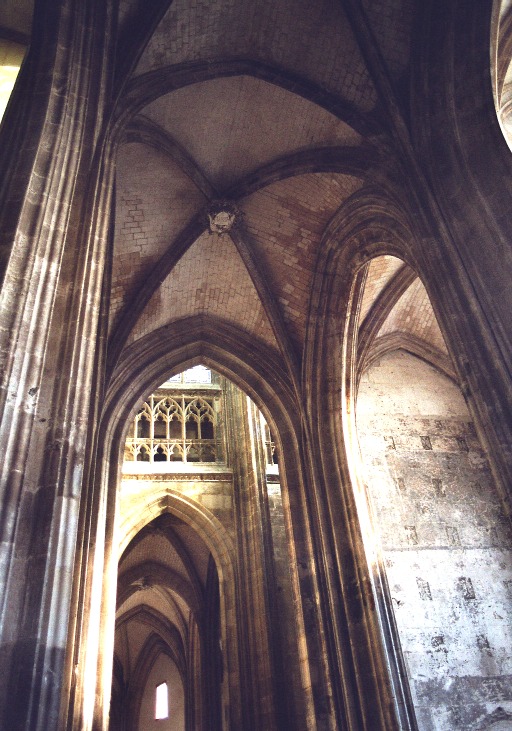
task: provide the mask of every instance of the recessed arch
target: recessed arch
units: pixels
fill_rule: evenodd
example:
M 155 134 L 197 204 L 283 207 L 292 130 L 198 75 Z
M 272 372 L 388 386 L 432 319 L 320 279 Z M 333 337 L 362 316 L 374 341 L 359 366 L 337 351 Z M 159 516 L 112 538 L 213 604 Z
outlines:
M 152 630 L 152 636 L 159 636 L 165 643 L 168 652 L 170 652 L 173 660 L 184 676 L 185 668 L 184 648 L 181 636 L 174 626 L 169 623 L 168 619 L 155 608 L 144 604 L 127 611 L 121 614 L 116 622 L 116 628 L 120 628 L 135 618 L 147 624 Z M 114 677 L 122 678 L 122 667 L 116 654 L 114 656 Z
M 167 644 L 158 633 L 152 633 L 147 639 L 141 652 L 134 671 L 132 683 L 133 687 L 128 695 L 130 712 L 126 714 L 127 720 L 127 731 L 137 731 L 140 727 L 140 719 L 143 698 L 147 690 L 148 681 L 156 664 L 162 657 L 168 659 L 177 670 L 183 689 L 185 684 L 185 679 L 183 673 L 183 669 L 177 664 L 175 655 Z M 180 709 L 185 717 L 185 708 Z
M 312 374 L 311 405 L 320 423 L 330 402 L 340 403 L 340 409 L 329 418 L 330 439 L 340 451 L 334 459 L 330 454 L 323 454 L 324 469 L 328 475 L 339 471 L 341 481 L 346 480 L 353 490 L 354 508 L 359 516 L 361 533 L 381 620 L 395 691 L 403 700 L 403 724 L 414 724 L 416 698 L 408 685 L 406 668 L 394 622 L 392 594 L 387 582 L 385 564 L 375 536 L 375 524 L 367 504 L 369 483 L 360 471 L 358 430 L 356 426 L 358 382 L 361 368 L 372 371 L 380 357 L 385 362 L 393 353 L 400 353 L 420 371 L 425 368 L 441 384 L 449 382 L 442 376 L 447 375 L 465 413 L 460 433 L 456 431 L 457 425 L 450 423 L 445 430 L 454 429 L 450 437 L 440 429 L 437 442 L 426 435 L 416 435 L 419 447 L 425 454 L 452 450 L 470 472 L 465 443 L 477 438 L 460 389 L 457 374 L 448 354 L 404 331 L 376 337 L 390 313 L 414 282 L 421 282 L 413 269 L 417 264 L 412 233 L 406 224 L 390 220 L 392 226 L 383 231 L 383 220 L 379 215 L 380 225 L 366 227 L 355 217 L 345 229 L 343 220 L 334 224 L 333 232 L 345 234 L 325 242 L 324 276 L 330 266 L 331 277 L 317 301 L 322 314 L 312 331 L 312 370 L 317 367 L 317 373 Z M 382 321 L 375 317 L 374 338 L 374 345 L 368 341 L 365 364 L 359 363 L 358 340 L 361 324 L 360 315 L 368 264 L 376 257 L 393 256 L 406 262 L 412 272 L 402 278 L 398 268 L 396 287 L 390 286 L 386 296 L 373 299 L 382 309 Z M 454 551 L 458 550 L 459 528 L 452 526 L 447 516 L 446 541 L 453 541 Z M 438 490 L 442 500 L 445 476 L 434 478 L 430 474 L 432 491 Z M 499 499 L 495 490 L 489 503 L 498 511 Z M 444 643 L 444 636 L 441 632 L 431 638 L 433 643 Z M 407 539 L 415 545 L 416 534 L 412 527 Z M 400 230 L 403 235 L 402 240 L 389 241 Z M 437 421 L 448 424 L 449 418 L 446 414 Z M 407 381 L 406 376 L 396 375 L 397 382 Z M 369 305 L 365 311 L 371 318 L 373 309 Z M 356 213 L 358 208 L 355 197 L 351 202 Z M 418 586 L 422 592 L 424 585 L 420 575 Z M 389 449 L 394 449 L 395 442 L 389 438 Z M 488 466 L 485 478 L 492 482 Z M 487 639 L 478 639 L 482 646 L 486 646 Z M 323 418 L 323 434 L 325 438 L 326 419 Z M 354 246 L 354 231 L 359 244 Z M 467 447 L 478 452 L 481 447 Z M 471 586 L 466 595 L 472 596 Z M 419 712 L 425 713 L 420 703 Z M 396 601 L 402 602 L 400 594 Z
M 379 627 L 379 640 L 384 643 L 393 695 L 398 701 L 396 712 L 404 728 L 415 728 L 414 712 L 406 674 L 385 600 L 385 588 L 379 577 L 378 558 L 368 548 L 371 529 L 367 517 L 365 490 L 353 456 L 359 452 L 355 418 L 358 375 L 358 342 L 359 318 L 367 266 L 378 257 L 395 257 L 414 272 L 421 272 L 421 260 L 418 239 L 421 232 L 389 189 L 389 195 L 367 188 L 357 192 L 342 205 L 326 231 L 317 262 L 316 278 L 312 292 L 303 378 L 307 386 L 307 403 L 312 423 L 317 425 L 314 437 L 319 446 L 322 471 L 332 486 L 327 495 L 332 525 L 332 538 L 340 568 L 346 575 L 351 556 L 358 555 L 368 568 L 374 603 L 368 606 L 363 614 L 367 635 L 362 636 L 375 651 L 375 620 Z M 359 522 L 348 536 L 337 531 L 338 515 L 342 510 L 351 515 L 358 514 Z M 417 277 L 409 273 L 388 303 L 389 309 Z M 359 581 L 361 566 L 354 568 L 354 586 Z M 375 694 L 385 691 L 376 687 Z
M 233 585 L 233 575 L 235 563 L 235 548 L 231 538 L 217 518 L 203 506 L 186 496 L 167 487 L 163 487 L 156 491 L 152 501 L 147 503 L 142 513 L 139 505 L 132 513 L 128 513 L 119 528 L 119 537 L 120 553 L 122 553 L 133 538 L 156 518 L 164 514 L 169 513 L 178 517 L 193 528 L 203 540 L 210 550 L 217 565 L 220 578 L 224 581 Z M 136 567 L 132 570 L 134 576 L 139 574 L 143 567 Z M 161 577 L 165 578 L 166 574 Z
M 210 665 L 211 651 L 221 645 L 224 649 L 223 665 L 226 673 L 238 673 L 238 630 L 228 618 L 234 613 L 235 560 L 233 543 L 225 550 L 225 541 L 231 541 L 224 527 L 218 519 L 212 529 L 202 530 L 207 521 L 196 517 L 204 512 L 201 505 L 191 499 L 187 500 L 189 510 L 171 508 L 183 497 L 178 490 L 162 491 L 160 483 L 155 482 L 151 502 L 145 493 L 132 495 L 126 503 L 121 483 L 119 514 L 120 558 L 118 576 L 118 597 L 115 628 L 115 653 L 125 669 L 127 702 L 115 711 L 131 727 L 140 718 L 137 728 L 153 727 L 154 682 L 163 680 L 168 683 L 170 708 L 168 726 L 182 729 L 179 720 L 183 716 L 197 728 L 203 728 L 208 714 L 208 700 L 203 693 L 208 677 L 210 684 L 216 676 Z M 221 588 L 214 601 L 214 608 L 220 618 L 219 625 L 212 626 L 206 622 L 207 611 L 212 611 L 207 582 L 203 579 L 205 556 Z M 216 684 L 216 702 L 229 708 L 232 689 Z M 162 657 L 167 657 L 179 675 L 179 683 L 173 670 Z M 150 522 L 141 528 L 142 518 L 148 518 Z M 172 492 L 173 496 L 162 498 L 162 492 Z M 123 532 L 126 528 L 132 529 L 127 537 Z M 113 702 L 119 706 L 119 692 Z M 173 547 L 181 543 L 181 551 Z M 184 562 L 185 553 L 190 561 Z M 197 580 L 191 575 L 191 567 Z
M 347 334 L 351 337 L 357 336 L 357 354 L 356 375 L 358 383 L 363 372 L 378 356 L 391 351 L 393 347 L 405 349 L 439 368 L 451 378 L 456 379 L 455 370 L 439 327 L 427 292 L 421 279 L 414 270 L 397 257 L 386 255 L 372 258 L 356 275 L 354 287 L 354 297 L 352 318 L 357 332 Z M 400 267 L 393 273 L 382 281 L 382 267 Z
M 104 421 L 109 441 L 113 437 L 111 429 L 123 430 L 134 412 L 138 401 L 150 392 L 169 375 L 200 362 L 219 371 L 251 397 L 278 434 L 291 433 L 290 415 L 294 413 L 294 385 L 287 372 L 283 368 L 279 354 L 231 324 L 208 317 L 199 316 L 182 319 L 144 337 L 125 350 L 112 377 L 105 401 Z
M 303 371 L 309 383 L 318 384 L 320 376 L 318 358 L 320 353 L 329 353 L 329 358 L 321 357 L 322 380 L 332 385 L 335 390 L 331 395 L 335 403 L 339 402 L 342 382 L 346 384 L 345 374 L 340 380 L 339 375 L 357 368 L 357 344 L 354 336 L 358 313 L 358 304 L 364 282 L 364 267 L 373 259 L 380 256 L 391 256 L 401 260 L 412 269 L 419 271 L 414 242 L 418 233 L 412 225 L 405 212 L 392 195 L 386 195 L 372 188 L 365 187 L 346 200 L 326 228 L 319 253 L 311 292 Z M 326 396 L 323 386 L 313 397 L 315 385 L 308 396 L 312 404 L 323 402 Z
M 379 342 L 373 346 L 367 356 L 365 367 L 369 368 L 373 363 L 386 354 L 399 350 L 403 350 L 417 357 L 433 366 L 456 383 L 458 384 L 459 380 L 455 371 L 452 361 L 448 355 L 434 346 L 410 334 L 404 333 L 399 334 L 390 334 L 379 338 Z
M 175 551 L 184 568 L 187 581 L 192 588 L 192 592 L 195 598 L 196 603 L 200 602 L 202 590 L 196 568 L 182 541 L 173 533 L 166 530 L 170 521 L 164 517 L 170 513 L 163 513 L 160 519 L 154 520 L 149 524 L 140 530 L 129 542 L 130 549 L 132 549 L 152 535 L 156 535 L 161 536 L 168 545 L 170 550 Z M 127 547 L 125 547 L 124 551 L 120 553 L 119 560 L 122 561 Z

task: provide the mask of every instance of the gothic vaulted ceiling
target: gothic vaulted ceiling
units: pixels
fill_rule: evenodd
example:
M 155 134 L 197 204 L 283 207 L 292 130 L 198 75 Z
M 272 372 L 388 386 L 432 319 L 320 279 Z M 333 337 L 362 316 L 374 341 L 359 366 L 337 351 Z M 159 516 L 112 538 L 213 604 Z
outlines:
M 302 0 L 256 3 L 246 0 L 211 0 L 207 2 L 120 0 L 116 72 L 117 114 L 120 121 L 117 154 L 111 297 L 109 328 L 112 365 L 129 346 L 159 328 L 195 314 L 233 325 L 284 360 L 302 361 L 306 341 L 312 293 L 321 250 L 333 220 L 343 219 L 344 208 L 368 205 L 376 193 L 407 215 L 407 182 L 402 177 L 384 102 L 391 88 L 402 114 L 406 117 L 412 41 L 418 22 L 418 6 L 411 0 Z M 453 370 L 426 291 L 412 268 L 384 251 L 366 266 L 360 291 L 359 364 L 361 369 L 386 348 L 405 347 L 453 375 Z M 0 37 L 5 43 L 28 41 L 33 3 L 6 2 L 0 14 Z M 220 202 L 236 207 L 236 225 L 223 235 L 209 232 L 207 211 Z
M 367 203 L 376 194 L 389 197 L 407 218 L 405 197 L 382 102 L 382 90 L 365 60 L 369 47 L 381 54 L 395 89 L 406 88 L 415 4 L 410 0 L 366 0 L 363 4 L 334 0 L 255 3 L 250 0 L 158 3 L 148 6 L 136 0 L 120 2 L 118 69 L 120 133 L 117 156 L 111 303 L 109 327 L 111 350 L 117 356 L 155 330 L 195 314 L 234 326 L 284 359 L 301 360 L 305 346 L 312 293 L 320 253 L 333 219 L 343 217 L 344 206 Z M 385 346 L 406 347 L 450 370 L 449 359 L 426 292 L 413 270 L 397 257 L 382 255 L 367 265 L 361 296 L 361 367 Z M 210 232 L 207 211 L 225 204 L 236 213 L 234 228 L 221 234 Z

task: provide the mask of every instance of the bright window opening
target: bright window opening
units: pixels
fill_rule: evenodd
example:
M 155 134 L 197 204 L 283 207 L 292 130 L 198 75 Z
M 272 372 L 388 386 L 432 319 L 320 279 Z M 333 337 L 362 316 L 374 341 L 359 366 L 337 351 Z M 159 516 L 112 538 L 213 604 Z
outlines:
M 163 682 L 156 687 L 155 700 L 155 719 L 158 720 L 167 719 L 169 714 L 168 703 L 168 687 L 166 682 Z
M 0 119 L 1 121 L 11 93 L 13 89 L 19 69 L 20 68 L 16 66 L 0 65 Z
M 211 384 L 211 370 L 201 365 L 197 365 L 181 373 L 174 376 L 169 379 L 169 383 L 202 383 Z

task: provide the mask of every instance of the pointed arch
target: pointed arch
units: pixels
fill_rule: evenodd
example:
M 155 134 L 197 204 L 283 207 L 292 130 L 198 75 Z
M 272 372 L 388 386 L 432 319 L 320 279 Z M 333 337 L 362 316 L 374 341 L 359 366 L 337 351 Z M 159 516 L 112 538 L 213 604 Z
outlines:
M 368 562 L 364 537 L 365 527 L 359 502 L 364 498 L 363 487 L 358 481 L 351 455 L 357 453 L 357 436 L 355 428 L 355 392 L 357 385 L 357 327 L 365 276 L 365 267 L 373 257 L 392 255 L 418 271 L 417 249 L 415 245 L 415 231 L 402 207 L 392 196 L 375 189 L 366 188 L 357 192 L 342 205 L 326 230 L 319 254 L 311 296 L 302 380 L 305 385 L 307 406 L 313 430 L 312 441 L 319 446 L 319 469 L 324 476 L 329 530 L 337 568 L 349 590 L 343 593 L 343 607 L 350 633 L 357 631 L 358 652 L 353 661 L 354 684 L 362 694 L 371 686 L 376 705 L 375 713 L 380 714 L 384 724 L 396 723 L 391 718 L 395 713 L 404 729 L 415 729 L 415 723 L 410 694 L 395 648 L 394 637 L 387 623 L 386 605 L 381 603 L 382 592 L 377 565 Z M 372 721 L 360 720 L 361 725 Z
M 132 688 L 129 694 L 129 712 L 127 715 L 128 731 L 136 731 L 139 727 L 139 720 L 142 703 L 142 699 L 152 670 L 155 664 L 162 655 L 168 658 L 176 667 L 181 680 L 182 686 L 184 686 L 184 681 L 183 668 L 176 661 L 176 657 L 172 647 L 171 648 L 158 632 L 152 632 L 146 641 L 140 653 L 136 664 L 131 683 Z
M 226 613 L 236 620 L 234 589 L 236 572 L 231 541 L 218 539 L 224 534 L 212 515 L 164 487 L 142 516 L 139 511 L 117 526 L 115 520 L 122 448 L 126 430 L 139 402 L 172 374 L 199 363 L 215 369 L 235 384 L 254 400 L 275 432 L 283 457 L 282 490 L 288 524 L 293 536 L 289 543 L 292 567 L 306 565 L 311 559 L 308 505 L 312 498 L 306 486 L 310 478 L 301 441 L 301 408 L 297 401 L 296 392 L 279 353 L 231 324 L 211 317 L 195 316 L 178 321 L 138 340 L 125 350 L 110 380 L 99 428 L 96 468 L 89 487 L 86 509 L 90 526 L 86 545 L 94 546 L 89 559 L 90 572 L 76 590 L 85 596 L 77 622 L 79 633 L 76 641 L 84 652 L 80 662 L 90 667 L 96 662 L 98 682 L 106 688 L 111 685 L 113 649 L 109 635 L 115 619 L 115 591 L 119 538 L 122 546 L 151 520 L 165 512 L 172 512 L 193 527 L 211 550 L 218 567 L 221 590 L 221 629 L 226 661 L 223 705 L 233 727 L 239 726 L 242 713 L 244 688 L 239 684 L 239 646 L 242 627 L 228 634 L 225 628 Z M 297 610 L 297 633 L 307 638 L 307 647 L 301 653 L 299 667 L 301 700 L 313 718 L 313 692 L 310 675 L 309 662 L 325 664 L 320 631 L 306 634 L 303 602 L 314 602 L 311 578 L 301 584 L 295 568 L 292 582 Z M 96 693 L 96 705 L 102 704 L 102 693 Z M 96 638 L 88 649 L 86 640 L 89 636 Z M 91 617 L 99 617 L 95 625 L 91 625 Z M 84 697 L 84 704 L 95 700 Z

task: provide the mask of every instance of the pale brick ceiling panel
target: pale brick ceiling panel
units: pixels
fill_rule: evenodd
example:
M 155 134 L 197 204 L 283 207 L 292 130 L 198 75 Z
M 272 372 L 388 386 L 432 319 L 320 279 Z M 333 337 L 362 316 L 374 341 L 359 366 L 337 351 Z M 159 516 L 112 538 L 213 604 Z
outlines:
M 186 601 L 179 595 L 171 589 L 165 588 L 166 589 L 160 588 L 159 590 L 164 597 L 168 597 L 168 601 L 174 604 L 177 609 L 176 614 L 180 614 L 182 618 L 187 618 L 191 610 Z
M 370 262 L 362 302 L 360 316 L 360 323 L 363 322 L 371 307 L 376 299 L 398 270 L 403 266 L 403 262 L 398 258 L 391 256 L 381 256 L 375 258 Z
M 188 86 L 158 99 L 144 109 L 144 114 L 166 130 L 191 155 L 211 182 L 222 188 L 275 158 L 301 150 L 322 146 L 355 146 L 361 142 L 361 137 L 349 126 L 327 111 L 297 95 L 264 81 L 248 76 L 237 76 L 229 78 L 221 78 Z
M 257 248 L 258 258 L 262 265 L 264 274 L 278 298 L 291 335 L 300 348 L 304 340 L 311 285 L 319 245 L 326 225 L 344 200 L 361 187 L 362 181 L 355 177 L 338 174 L 306 174 L 278 182 L 251 196 L 243 202 L 244 224 L 253 243 Z
M 156 586 L 142 594 L 143 602 L 154 607 L 158 611 L 169 619 L 170 622 L 174 622 L 178 628 L 183 625 L 183 616 L 176 606 L 174 599 L 174 593 L 169 592 L 161 586 Z M 148 594 L 148 601 L 144 595 L 144 594 Z
M 172 621 L 178 626 L 182 625 L 182 619 L 178 614 L 172 596 L 167 597 L 160 587 L 154 587 L 140 590 L 133 593 L 129 598 L 118 610 L 117 617 L 121 616 L 127 612 L 136 608 L 141 605 L 145 605 L 154 608 Z M 146 625 L 142 622 L 137 622 L 142 628 Z M 133 626 L 131 620 L 128 627 Z
M 378 337 L 397 332 L 408 333 L 432 345 L 445 353 L 448 353 L 446 345 L 434 313 L 427 293 L 419 277 L 407 290 L 395 306 L 378 334 Z
M 114 654 L 122 663 L 125 670 L 128 666 L 128 656 L 126 644 L 125 633 L 125 627 L 123 627 L 122 630 L 116 631 L 114 638 Z
M 130 650 L 127 657 L 125 654 L 125 660 L 129 662 L 131 670 L 135 667 L 138 656 L 148 637 L 152 629 L 146 624 L 132 620 L 126 624 L 126 633 Z
M 134 592 L 123 604 L 119 605 L 116 613 L 116 617 L 118 618 L 127 612 L 139 606 L 141 597 L 138 595 L 143 593 L 141 592 Z
M 182 522 L 173 526 L 173 530 L 179 537 L 184 546 L 186 545 L 187 552 L 192 560 L 201 581 L 206 583 L 206 579 L 210 554 L 209 548 L 194 529 Z
M 271 2 L 256 5 L 252 0 L 241 0 L 235 4 L 230 0 L 175 0 L 158 26 L 139 63 L 136 73 L 143 73 L 160 67 L 193 61 L 241 57 L 267 62 L 301 75 L 327 90 L 340 95 L 364 111 L 372 109 L 376 101 L 376 94 L 341 4 L 338 0 L 313 3 L 309 0 L 289 0 L 278 4 Z
M 116 646 L 120 645 L 119 650 L 124 654 L 125 662 L 129 660 L 131 669 L 135 667 L 138 658 L 149 636 L 154 633 L 154 628 L 148 623 L 138 620 L 136 616 L 127 622 L 125 626 L 130 650 L 127 658 L 127 654 L 123 649 L 116 637 Z M 134 604 L 128 608 L 133 609 L 142 604 L 155 609 L 166 616 L 170 624 L 175 624 L 179 629 L 182 625 L 181 618 L 177 618 L 175 612 L 169 603 L 160 603 L 156 592 L 145 591 L 134 594 Z
M 134 566 L 145 561 L 153 560 L 161 564 L 164 564 L 181 575 L 184 579 L 188 578 L 187 572 L 181 560 L 170 543 L 164 536 L 158 535 L 148 535 L 134 547 L 122 561 L 121 572 L 123 573 Z
M 129 342 L 136 340 L 158 328 L 181 318 L 196 315 L 210 315 L 232 323 L 272 345 L 278 347 L 271 328 L 256 290 L 245 267 L 230 237 L 226 235 L 221 236 L 204 233 L 187 251 L 153 296 L 133 329 Z
M 397 76 L 403 74 L 408 66 L 410 55 L 411 30 L 413 22 L 415 6 L 414 0 L 363 0 L 363 5 L 371 27 L 375 35 L 378 45 L 390 71 Z
M 176 595 L 159 585 L 155 585 L 151 587 L 139 590 L 133 592 L 123 604 L 118 607 L 116 615 L 117 619 L 143 605 L 155 609 L 166 617 L 180 629 L 184 626 L 184 618 L 188 615 L 189 609 L 184 601 L 180 600 L 180 607 L 177 606 Z M 139 622 L 141 628 L 145 626 L 143 622 Z M 128 626 L 130 627 L 133 620 L 131 620 Z
M 164 253 L 182 228 L 205 203 L 205 198 L 187 176 L 168 156 L 144 145 L 135 143 L 125 145 L 120 148 L 117 164 L 116 189 L 116 213 L 112 280 L 111 325 L 122 306 L 137 290 L 144 281 L 147 274 Z

